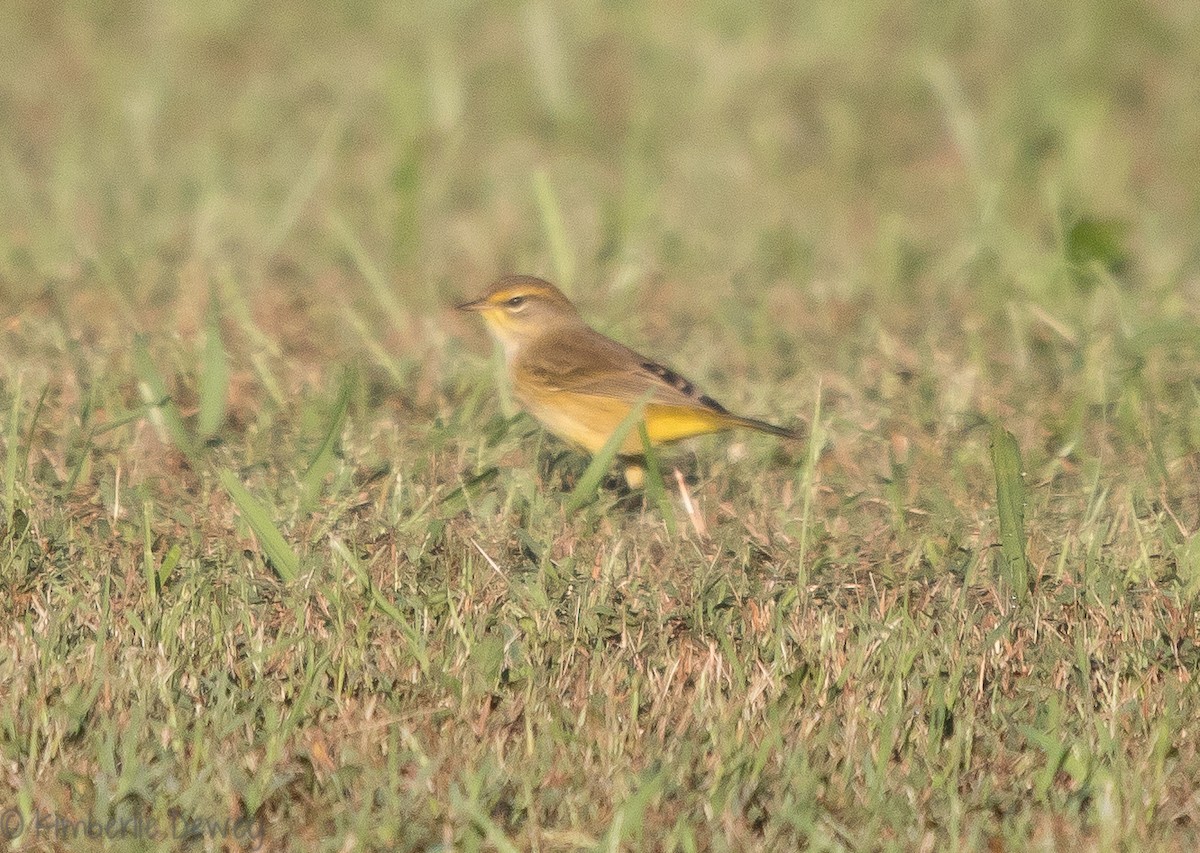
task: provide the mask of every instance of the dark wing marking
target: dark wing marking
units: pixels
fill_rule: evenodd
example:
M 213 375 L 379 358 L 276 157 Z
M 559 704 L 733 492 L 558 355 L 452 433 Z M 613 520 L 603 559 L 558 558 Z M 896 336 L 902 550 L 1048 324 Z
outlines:
M 585 327 L 569 335 L 555 336 L 552 345 L 534 345 L 517 357 L 521 371 L 545 391 L 566 391 L 629 400 L 636 399 L 649 391 L 654 391 L 654 403 L 669 406 L 702 407 L 718 414 L 728 414 L 726 409 L 710 397 L 701 394 L 693 383 L 667 367 L 652 361 L 630 349 Z
M 720 413 L 727 413 L 726 409 L 709 396 L 698 393 L 693 383 L 674 371 L 658 363 L 647 361 L 643 361 L 640 366 L 644 369 L 692 400 L 705 407 Z

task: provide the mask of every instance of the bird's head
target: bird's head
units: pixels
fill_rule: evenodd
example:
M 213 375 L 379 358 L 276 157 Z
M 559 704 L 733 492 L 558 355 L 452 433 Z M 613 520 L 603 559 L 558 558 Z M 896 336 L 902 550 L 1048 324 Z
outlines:
M 484 319 L 490 332 L 505 348 L 510 355 L 519 347 L 550 329 L 581 322 L 578 312 L 568 299 L 553 285 L 543 279 L 526 275 L 515 275 L 499 279 L 479 299 L 457 306 L 459 310 L 479 312 Z

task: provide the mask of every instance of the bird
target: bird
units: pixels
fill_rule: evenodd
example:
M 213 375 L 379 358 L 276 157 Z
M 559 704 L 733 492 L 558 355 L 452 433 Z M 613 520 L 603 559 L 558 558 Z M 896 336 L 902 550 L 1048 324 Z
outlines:
M 596 331 L 587 324 L 576 307 L 556 286 L 541 278 L 525 274 L 505 276 L 494 282 L 481 297 L 457 306 L 458 310 L 478 313 L 503 351 L 513 394 L 524 409 L 553 434 L 568 443 L 595 455 L 634 406 L 645 400 L 643 415 L 648 440 L 653 446 L 735 428 L 743 428 L 787 439 L 800 439 L 799 431 L 750 417 L 734 414 L 677 372 Z M 638 458 L 644 453 L 640 431 L 631 431 L 617 451 L 624 458 Z M 631 486 L 636 484 L 629 468 L 625 471 Z

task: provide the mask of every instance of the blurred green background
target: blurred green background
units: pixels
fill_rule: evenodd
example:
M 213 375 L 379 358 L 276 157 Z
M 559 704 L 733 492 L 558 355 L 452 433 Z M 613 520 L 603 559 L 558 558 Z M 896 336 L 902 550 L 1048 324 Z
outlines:
M 49 277 L 150 301 L 167 293 L 181 265 L 232 266 L 249 286 L 284 276 L 298 289 L 319 288 L 338 273 L 348 234 L 365 248 L 404 304 L 429 313 L 448 293 L 474 292 L 499 272 L 520 269 L 547 274 L 580 295 L 669 284 L 728 297 L 730 281 L 753 288 L 778 282 L 832 299 L 880 291 L 921 299 L 954 290 L 1050 298 L 1065 231 L 1078 217 L 1121 220 L 1137 245 L 1154 247 L 1137 282 L 1153 289 L 1177 283 L 1197 215 L 1196 150 L 1200 135 L 1193 3 L 863 3 L 673 4 L 652 9 L 635 3 L 434 4 L 158 3 L 14 3 L 3 8 L 1 274 L 8 299 L 31 298 Z M 549 240 L 539 185 L 553 196 L 565 245 Z

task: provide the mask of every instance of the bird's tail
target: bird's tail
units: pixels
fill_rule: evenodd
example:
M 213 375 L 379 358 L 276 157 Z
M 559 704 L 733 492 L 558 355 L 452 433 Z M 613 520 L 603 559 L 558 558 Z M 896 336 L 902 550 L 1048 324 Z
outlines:
M 751 418 L 739 416 L 730 416 L 731 425 L 752 429 L 764 433 L 787 439 L 796 440 L 802 439 L 804 434 L 802 430 L 783 427 L 763 421 Z

